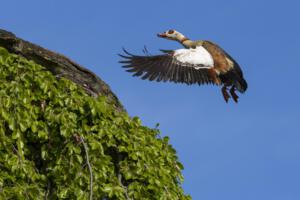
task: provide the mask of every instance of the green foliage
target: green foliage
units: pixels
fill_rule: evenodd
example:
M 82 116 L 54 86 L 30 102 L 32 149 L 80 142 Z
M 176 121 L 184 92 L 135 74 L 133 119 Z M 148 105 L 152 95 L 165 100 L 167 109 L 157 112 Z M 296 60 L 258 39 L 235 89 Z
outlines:
M 68 80 L 62 78 L 58 80 L 41 66 L 11 53 L 0 47 L 0 199 L 42 199 L 46 196 L 50 199 L 88 199 L 89 195 L 90 176 L 87 164 L 85 150 L 80 137 L 84 138 L 88 148 L 89 158 L 93 173 L 93 199 L 191 199 L 185 195 L 181 187 L 182 178 L 181 171 L 183 167 L 178 161 L 175 150 L 168 143 L 168 137 L 160 138 L 158 130 L 142 126 L 140 121 L 137 117 L 131 118 L 125 113 L 119 113 L 107 102 L 105 97 L 93 98 L 87 95 L 80 87 Z

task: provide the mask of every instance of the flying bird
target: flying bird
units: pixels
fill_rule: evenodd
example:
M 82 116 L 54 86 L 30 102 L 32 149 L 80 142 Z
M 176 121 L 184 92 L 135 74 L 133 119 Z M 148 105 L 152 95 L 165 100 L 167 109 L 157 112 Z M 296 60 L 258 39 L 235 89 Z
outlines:
M 186 37 L 181 33 L 175 30 L 170 30 L 157 34 L 158 37 L 176 41 L 182 44 L 185 48 L 174 50 L 161 50 L 162 54 L 151 56 L 145 48 L 144 56 L 134 55 L 123 49 L 125 54 L 125 55 L 118 54 L 124 59 L 119 63 L 122 63 L 128 72 L 132 72 L 134 76 L 140 76 L 143 80 L 147 79 L 151 81 L 166 82 L 184 83 L 189 85 L 194 84 L 213 84 L 222 86 L 221 91 L 225 101 L 227 102 L 231 96 L 237 104 L 239 96 L 236 94 L 236 90 L 243 94 L 247 89 L 247 83 L 243 77 L 243 73 L 239 65 L 232 57 L 216 44 L 210 41 L 202 40 L 197 40 L 193 41 Z

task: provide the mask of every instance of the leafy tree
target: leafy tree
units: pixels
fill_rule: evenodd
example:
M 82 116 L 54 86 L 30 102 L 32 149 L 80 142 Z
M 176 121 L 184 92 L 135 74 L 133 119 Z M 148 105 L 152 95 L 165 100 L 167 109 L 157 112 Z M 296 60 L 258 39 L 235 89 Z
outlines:
M 168 142 L 168 137 L 160 137 L 159 131 L 142 126 L 139 117 L 130 118 L 125 112 L 119 112 L 102 96 L 96 99 L 86 94 L 78 85 L 64 78 L 57 79 L 42 66 L 10 53 L 5 48 L 0 48 L 0 199 L 155 199 L 191 199 L 182 191 L 181 184 L 183 178 L 181 174 L 183 167 L 179 162 L 175 151 Z

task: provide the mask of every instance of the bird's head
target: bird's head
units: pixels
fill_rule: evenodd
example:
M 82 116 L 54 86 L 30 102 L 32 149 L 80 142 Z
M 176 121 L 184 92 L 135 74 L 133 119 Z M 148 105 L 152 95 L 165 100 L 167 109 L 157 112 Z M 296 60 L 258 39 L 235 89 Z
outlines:
M 162 33 L 157 34 L 158 37 L 167 39 L 171 40 L 180 41 L 183 37 L 184 39 L 184 35 L 173 29 L 169 29 L 171 30 L 168 30 Z

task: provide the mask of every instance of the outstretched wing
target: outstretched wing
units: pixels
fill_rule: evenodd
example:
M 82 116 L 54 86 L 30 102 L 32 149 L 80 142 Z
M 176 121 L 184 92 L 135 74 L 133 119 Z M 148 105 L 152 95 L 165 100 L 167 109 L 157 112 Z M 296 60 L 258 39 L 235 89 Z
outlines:
M 211 56 L 205 49 L 201 47 L 197 47 L 196 49 L 180 49 L 172 51 L 162 51 L 166 54 L 152 56 L 148 55 L 142 56 L 134 55 L 128 52 L 124 49 L 125 55 L 119 55 L 125 59 L 119 62 L 125 65 L 123 67 L 128 69 L 126 71 L 133 73 L 133 76 L 139 76 L 143 79 L 147 79 L 151 81 L 155 80 L 159 82 L 160 81 L 169 81 L 177 83 L 196 84 L 205 84 L 214 83 L 210 77 L 209 70 L 214 66 L 213 60 Z

